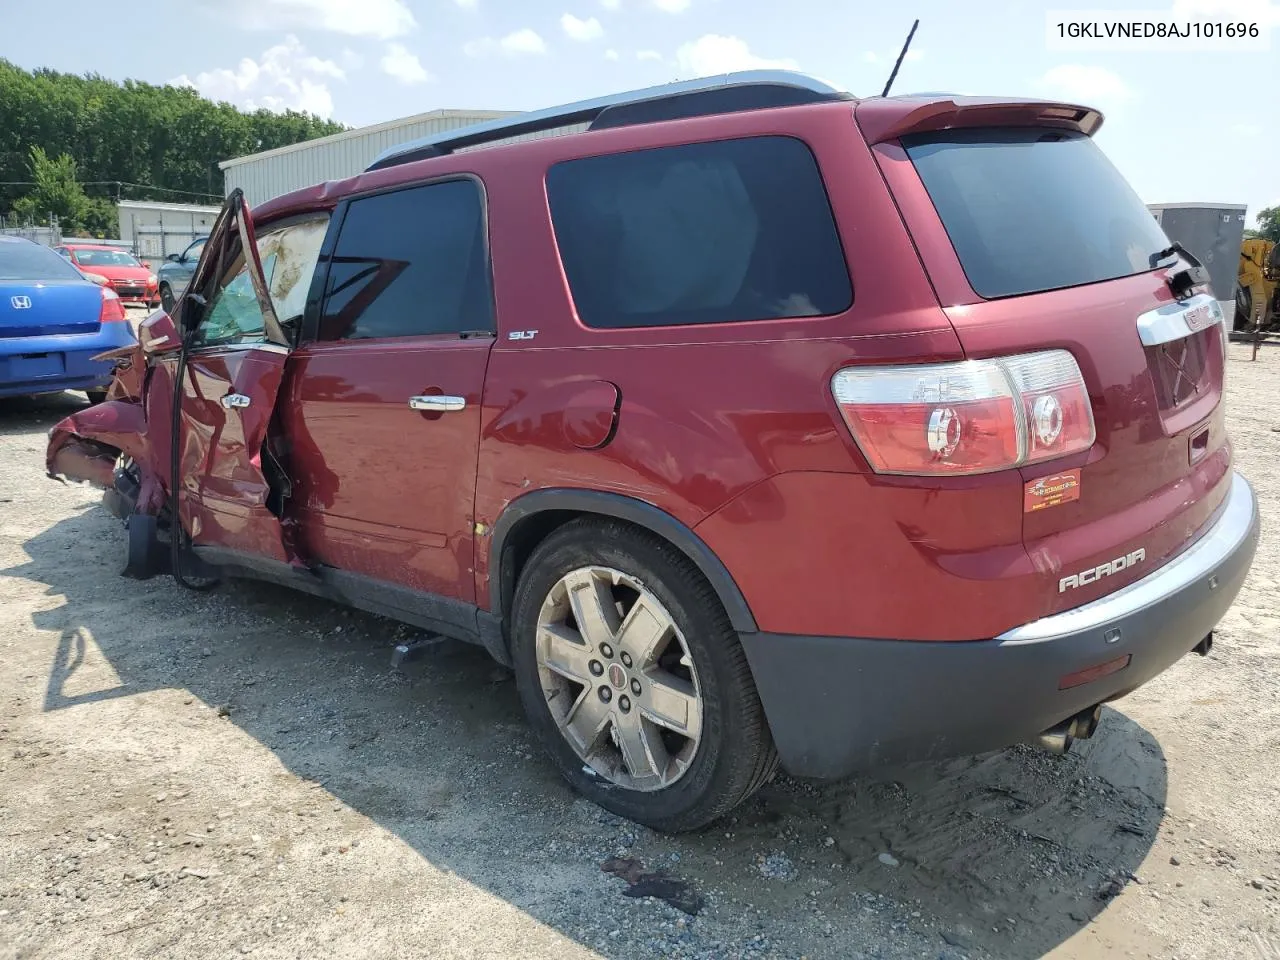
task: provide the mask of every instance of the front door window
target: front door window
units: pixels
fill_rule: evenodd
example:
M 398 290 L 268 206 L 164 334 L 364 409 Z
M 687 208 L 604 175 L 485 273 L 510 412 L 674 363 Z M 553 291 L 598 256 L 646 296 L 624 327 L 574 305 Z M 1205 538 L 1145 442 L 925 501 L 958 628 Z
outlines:
M 277 228 L 266 228 L 257 238 L 256 246 L 269 301 L 280 327 L 287 331 L 300 324 L 307 294 L 327 227 L 327 216 L 292 221 Z M 267 342 L 267 322 L 253 283 L 249 266 L 243 256 L 238 255 L 223 275 L 225 279 L 211 299 L 192 345 L 198 347 L 253 344 Z
M 265 319 L 256 297 L 248 268 L 241 257 L 241 262 L 224 285 L 217 291 L 195 335 L 192 346 L 199 347 L 265 342 Z

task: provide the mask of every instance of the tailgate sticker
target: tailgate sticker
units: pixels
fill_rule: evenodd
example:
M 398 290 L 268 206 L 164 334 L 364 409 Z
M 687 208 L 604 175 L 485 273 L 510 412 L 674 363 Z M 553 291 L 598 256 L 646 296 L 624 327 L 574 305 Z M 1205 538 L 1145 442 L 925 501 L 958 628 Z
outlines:
M 1027 482 L 1024 488 L 1024 512 L 1029 513 L 1075 501 L 1080 498 L 1081 486 L 1081 470 L 1078 468 Z

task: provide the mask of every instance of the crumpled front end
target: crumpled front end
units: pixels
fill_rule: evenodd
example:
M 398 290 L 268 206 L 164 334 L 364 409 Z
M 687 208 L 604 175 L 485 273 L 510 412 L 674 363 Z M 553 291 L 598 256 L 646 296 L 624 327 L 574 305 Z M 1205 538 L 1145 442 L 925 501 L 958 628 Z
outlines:
M 130 474 L 128 512 L 157 514 L 164 506 L 167 453 L 167 436 L 163 419 L 156 420 L 150 406 L 151 394 L 163 394 L 164 390 L 152 390 L 145 356 L 138 346 L 104 355 L 100 359 L 116 359 L 117 365 L 106 401 L 68 416 L 51 428 L 46 455 L 46 469 L 50 478 L 87 482 L 108 491 L 119 490 L 118 476 L 123 463 Z M 158 437 L 153 437 L 149 428 L 152 421 L 159 425 Z

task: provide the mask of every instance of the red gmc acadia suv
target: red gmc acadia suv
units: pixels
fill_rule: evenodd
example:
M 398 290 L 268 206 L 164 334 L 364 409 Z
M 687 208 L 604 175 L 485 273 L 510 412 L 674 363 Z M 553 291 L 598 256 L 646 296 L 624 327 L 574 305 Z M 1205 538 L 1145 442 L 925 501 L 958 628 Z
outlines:
M 110 401 L 67 418 L 51 432 L 49 473 L 99 483 L 128 528 L 127 574 L 169 573 L 195 587 L 227 575 L 262 578 L 480 644 L 514 671 L 532 726 L 571 785 L 609 810 L 664 830 L 695 829 L 734 808 L 782 766 L 793 774 L 834 779 L 890 762 L 985 751 L 1035 739 L 1060 749 L 1094 731 L 1099 711 L 1194 649 L 1204 652 L 1249 569 L 1259 528 L 1254 494 L 1232 467 L 1222 403 L 1226 328 L 1199 261 L 1168 239 L 1090 138 L 1103 119 L 1094 109 L 1062 103 L 931 95 L 857 99 L 802 75 L 763 71 L 683 83 L 522 115 L 392 148 L 360 175 L 275 198 L 252 212 L 233 191 L 182 301 L 144 321 L 137 349 L 121 351 Z

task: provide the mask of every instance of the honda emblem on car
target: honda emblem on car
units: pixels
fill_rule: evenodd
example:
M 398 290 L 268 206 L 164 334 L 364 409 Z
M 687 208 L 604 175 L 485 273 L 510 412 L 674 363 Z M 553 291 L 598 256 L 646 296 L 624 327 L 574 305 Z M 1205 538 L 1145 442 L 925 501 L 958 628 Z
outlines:
M 30 297 L 23 295 L 20 295 L 11 297 L 11 305 L 15 310 L 22 309 L 29 309 L 32 305 Z

